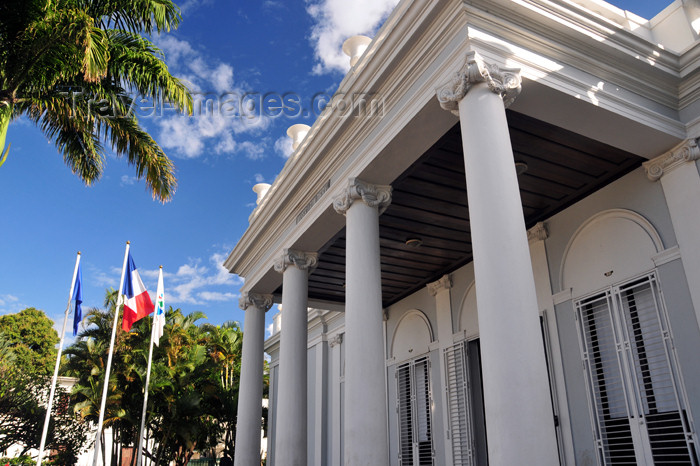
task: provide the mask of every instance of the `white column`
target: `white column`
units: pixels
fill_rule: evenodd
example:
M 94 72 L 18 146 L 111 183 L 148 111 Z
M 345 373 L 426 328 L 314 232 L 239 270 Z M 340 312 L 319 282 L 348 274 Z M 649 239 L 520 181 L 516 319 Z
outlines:
M 266 295 L 244 292 L 239 301 L 239 305 L 245 312 L 243 343 L 236 432 L 234 466 L 259 466 L 260 462 L 261 442 L 263 381 L 264 335 L 265 313 L 272 306 L 272 295 Z
M 333 203 L 335 210 L 346 215 L 346 247 L 345 372 L 345 401 L 344 456 L 345 466 L 375 466 L 388 464 L 387 404 L 386 397 L 382 301 L 378 218 L 391 201 L 391 187 L 370 185 L 351 177 L 347 191 L 335 199 Z
M 649 178 L 653 181 L 660 180 L 666 200 L 681 256 L 682 261 L 689 287 L 692 301 L 698 321 L 700 326 L 700 244 L 697 240 L 700 230 L 700 206 L 697 201 L 700 197 L 700 175 L 695 161 L 700 158 L 699 138 L 685 141 L 670 151 L 658 157 L 643 164 Z
M 472 51 L 467 54 L 467 61 L 454 80 L 438 91 L 438 97 L 443 107 L 458 114 L 460 118 L 466 172 L 482 360 L 485 411 L 490 465 L 495 466 L 521 464 L 545 466 L 559 464 L 554 425 L 534 281 L 521 202 L 504 106 L 513 101 L 520 89 L 520 77 L 517 70 L 500 69 L 497 65 L 485 64 L 479 55 Z
M 308 466 L 307 461 L 307 335 L 308 275 L 317 262 L 317 254 L 289 250 L 285 250 L 282 257 L 275 264 L 275 270 L 283 274 L 283 286 L 282 297 L 284 326 L 280 336 L 279 378 L 278 389 L 276 438 L 275 442 L 275 466 Z

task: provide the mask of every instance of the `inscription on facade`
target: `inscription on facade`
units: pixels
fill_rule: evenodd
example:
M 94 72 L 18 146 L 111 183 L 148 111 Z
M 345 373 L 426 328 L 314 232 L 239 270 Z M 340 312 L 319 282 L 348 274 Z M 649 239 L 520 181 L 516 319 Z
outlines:
M 297 216 L 296 219 L 296 224 L 300 223 L 303 218 L 313 207 L 320 199 L 330 188 L 331 182 L 329 179 L 316 194 L 307 204 Z

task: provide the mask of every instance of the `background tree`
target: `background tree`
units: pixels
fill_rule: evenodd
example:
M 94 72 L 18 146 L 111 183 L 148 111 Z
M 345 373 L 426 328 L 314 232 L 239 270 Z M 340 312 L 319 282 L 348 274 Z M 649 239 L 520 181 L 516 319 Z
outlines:
M 151 136 L 140 127 L 132 108 L 135 92 L 153 100 L 170 102 L 191 113 L 192 99 L 185 85 L 170 74 L 160 51 L 145 36 L 155 32 L 160 33 L 177 27 L 181 19 L 179 8 L 170 0 L 3 0 L 0 4 L 0 89 L 0 151 L 4 149 L 9 123 L 23 114 L 33 121 L 57 147 L 70 169 L 88 185 L 100 178 L 105 157 L 104 140 L 119 157 L 124 156 L 135 168 L 138 179 L 144 177 L 154 197 L 162 201 L 170 199 L 176 187 L 173 164 Z M 9 153 L 6 148 L 0 158 L 0 166 Z
M 4 333 L 5 344 L 11 348 L 15 364 L 22 373 L 33 375 L 49 375 L 53 373 L 57 353 L 55 347 L 59 340 L 58 334 L 53 328 L 53 321 L 47 317 L 43 311 L 32 308 L 28 308 L 17 313 L 0 316 L 0 332 Z
M 58 341 L 58 334 L 53 328 L 53 322 L 41 311 L 30 307 L 16 314 L 0 316 L 0 451 L 5 450 L 11 446 L 20 446 L 24 453 L 39 446 L 46 413 L 45 403 L 50 389 L 50 375 L 54 368 L 56 354 L 55 345 Z M 69 395 L 59 386 L 56 391 L 46 445 L 47 449 L 59 452 L 54 457 L 55 464 L 75 464 L 85 442 L 87 425 L 77 421 L 68 406 Z
M 166 313 L 166 323 L 160 345 L 154 349 L 146 424 L 147 446 L 143 454 L 157 464 L 186 465 L 196 451 L 211 452 L 222 442 L 232 454 L 233 446 L 242 336 L 238 323 L 233 322 L 218 326 L 197 323 L 206 316 L 199 311 L 186 315 L 180 310 L 170 307 Z M 111 428 L 114 449 L 111 453 L 113 464 L 121 464 L 121 449 L 116 447 L 137 447 L 152 322 L 150 317 L 137 321 L 130 332 L 117 331 L 104 425 Z M 113 317 L 116 309 L 116 291 L 107 291 L 104 309 L 90 309 L 86 314 L 83 327 L 74 344 L 66 350 L 64 373 L 79 378 L 73 390 L 74 409 L 87 421 L 97 422 Z

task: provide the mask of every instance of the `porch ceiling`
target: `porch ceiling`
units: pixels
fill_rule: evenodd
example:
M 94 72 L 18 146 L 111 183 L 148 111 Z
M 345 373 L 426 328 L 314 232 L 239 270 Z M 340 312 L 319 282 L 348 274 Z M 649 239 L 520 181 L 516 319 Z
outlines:
M 472 251 L 464 165 L 460 129 L 457 123 L 393 184 L 393 202 L 379 219 L 380 233 L 383 305 L 387 307 L 431 282 L 471 261 Z M 518 177 L 526 224 L 528 228 L 583 198 L 639 166 L 644 159 L 635 155 L 552 125 L 512 111 L 507 111 L 511 140 L 516 162 L 526 162 L 528 170 Z M 320 250 L 318 266 L 309 278 L 309 298 L 322 301 L 344 302 L 345 264 L 345 229 Z M 406 246 L 406 239 L 417 238 L 423 242 L 419 248 Z M 275 292 L 281 294 L 281 287 Z

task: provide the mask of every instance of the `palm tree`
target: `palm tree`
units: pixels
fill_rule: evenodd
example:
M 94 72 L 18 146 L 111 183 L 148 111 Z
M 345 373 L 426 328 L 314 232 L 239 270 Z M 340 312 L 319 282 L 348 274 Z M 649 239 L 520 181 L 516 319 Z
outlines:
M 218 388 L 212 400 L 215 404 L 215 411 L 219 413 L 218 422 L 221 430 L 224 447 L 224 456 L 234 458 L 234 443 L 236 432 L 237 408 L 243 333 L 238 323 L 234 321 L 228 321 L 220 326 L 206 324 L 202 325 L 202 331 L 211 361 L 219 373 Z
M 1 0 L 0 5 L 0 92 L 0 151 L 4 149 L 9 123 L 24 114 L 54 142 L 69 168 L 89 186 L 102 175 L 105 156 L 103 141 L 107 141 L 118 156 L 125 156 L 139 178 L 145 177 L 148 186 L 154 197 L 162 201 L 170 200 L 176 187 L 173 164 L 152 137 L 140 127 L 132 110 L 136 93 L 154 101 L 167 101 L 191 113 L 192 98 L 185 85 L 171 75 L 163 60 L 162 52 L 143 36 L 176 28 L 181 20 L 179 9 L 171 0 Z M 0 166 L 5 161 L 10 145 L 0 155 Z

